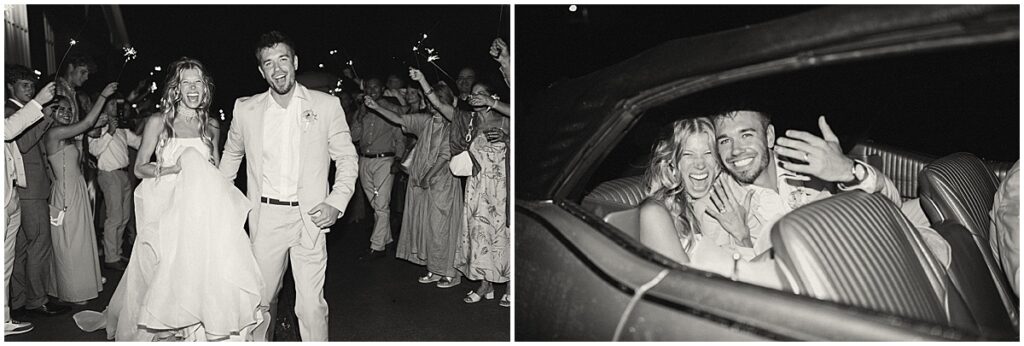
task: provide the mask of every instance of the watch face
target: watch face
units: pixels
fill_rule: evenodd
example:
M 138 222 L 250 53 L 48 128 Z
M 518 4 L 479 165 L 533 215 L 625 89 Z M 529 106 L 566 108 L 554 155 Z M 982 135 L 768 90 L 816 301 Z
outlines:
M 862 181 L 865 179 L 866 175 L 866 170 L 863 166 L 862 164 L 856 163 L 854 165 L 854 175 L 857 181 Z

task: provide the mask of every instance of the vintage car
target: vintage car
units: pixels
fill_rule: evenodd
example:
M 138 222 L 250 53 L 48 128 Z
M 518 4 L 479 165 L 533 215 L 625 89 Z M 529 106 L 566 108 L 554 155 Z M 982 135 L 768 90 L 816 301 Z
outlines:
M 520 341 L 561 340 L 1019 340 L 1019 299 L 988 246 L 989 211 L 996 188 L 1019 155 L 1019 6 L 828 6 L 778 20 L 713 34 L 670 41 L 607 68 L 550 86 L 535 104 L 521 107 L 516 127 L 515 280 L 515 339 Z M 685 266 L 645 247 L 638 241 L 638 205 L 646 196 L 641 180 L 654 141 L 666 135 L 673 120 L 711 114 L 731 106 L 770 111 L 777 133 L 792 128 L 818 133 L 816 117 L 825 114 L 849 156 L 871 164 L 894 182 L 904 200 L 919 200 L 933 227 L 951 245 L 951 266 L 940 276 L 928 276 L 921 245 L 892 201 L 862 192 L 842 193 L 797 209 L 775 224 L 772 234 L 776 264 L 786 289 L 776 291 Z

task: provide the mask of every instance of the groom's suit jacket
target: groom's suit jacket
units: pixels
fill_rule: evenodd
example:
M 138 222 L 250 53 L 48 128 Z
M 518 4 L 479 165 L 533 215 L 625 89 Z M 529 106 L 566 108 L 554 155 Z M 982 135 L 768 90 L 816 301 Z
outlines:
M 303 247 L 312 248 L 318 237 L 325 235 L 312 221 L 308 212 L 321 202 L 330 205 L 343 213 L 353 193 L 358 169 L 358 157 L 352 141 L 345 115 L 338 99 L 325 93 L 309 89 L 296 82 L 293 102 L 300 102 L 299 131 L 300 135 L 299 156 L 298 200 L 305 228 L 300 240 Z M 259 231 L 258 226 L 261 206 L 263 166 L 264 116 L 270 102 L 275 102 L 268 91 L 249 97 L 238 98 L 234 106 L 233 117 L 219 168 L 222 174 L 231 181 L 236 177 L 243 156 L 247 158 L 247 195 L 253 204 L 249 220 L 250 235 L 255 236 Z M 332 159 L 335 163 L 336 171 L 333 184 L 329 190 L 328 181 L 329 164 Z

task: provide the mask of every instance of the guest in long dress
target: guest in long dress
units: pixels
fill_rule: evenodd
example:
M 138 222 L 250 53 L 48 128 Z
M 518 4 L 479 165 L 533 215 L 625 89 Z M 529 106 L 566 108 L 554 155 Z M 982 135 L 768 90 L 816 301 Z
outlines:
M 388 120 L 402 127 L 403 132 L 415 135 L 418 139 L 413 151 L 409 168 L 409 183 L 401 233 L 397 247 L 397 257 L 427 267 L 427 273 L 418 279 L 421 284 L 442 281 L 450 283 L 445 285 L 439 282 L 436 287 L 447 288 L 458 284 L 460 275 L 454 266 L 456 245 L 460 228 L 463 196 L 460 183 L 448 170 L 450 155 L 449 137 L 450 123 L 435 109 L 431 109 L 429 113 L 397 114 L 382 107 L 369 97 L 366 101 L 367 106 L 377 111 Z M 427 93 L 436 93 L 443 103 L 451 104 L 455 97 L 445 84 L 437 84 Z M 412 102 L 419 103 L 418 99 L 412 98 Z
M 460 245 L 456 251 L 457 268 L 472 281 L 480 280 L 481 284 L 477 290 L 469 292 L 463 301 L 467 303 L 476 303 L 482 298 L 491 299 L 494 292 L 493 283 L 507 283 L 510 279 L 510 240 L 508 220 L 509 128 L 508 107 L 497 100 L 490 85 L 478 81 L 473 87 L 468 102 L 475 110 L 470 114 L 468 123 L 456 122 L 467 126 L 457 126 L 459 134 L 469 140 L 468 150 L 474 161 L 473 174 L 467 178 L 465 195 L 464 222 L 460 237 Z M 510 306 L 510 295 L 505 293 L 500 304 L 506 307 Z
M 100 99 L 82 120 L 73 123 L 71 111 L 73 100 L 63 97 L 58 101 L 60 105 L 55 114 L 56 125 L 44 134 L 44 143 L 54 178 L 50 200 L 51 218 L 63 214 L 56 222 L 51 221 L 51 236 L 54 252 L 50 278 L 47 288 L 48 293 L 64 301 L 83 305 L 89 300 L 96 298 L 102 289 L 96 238 L 93 222 L 93 213 L 89 205 L 85 182 L 79 165 L 81 153 L 71 139 L 89 130 L 97 122 L 104 100 L 116 90 L 118 83 L 110 83 L 101 92 Z

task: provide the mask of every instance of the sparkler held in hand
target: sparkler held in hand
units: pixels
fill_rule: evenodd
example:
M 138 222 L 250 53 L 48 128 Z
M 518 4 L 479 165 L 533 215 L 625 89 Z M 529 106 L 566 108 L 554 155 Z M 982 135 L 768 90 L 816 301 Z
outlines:
M 119 73 L 115 81 L 119 81 L 122 75 L 128 61 L 135 59 L 137 55 L 137 51 L 132 46 L 128 46 L 122 48 L 124 52 L 123 57 L 124 55 L 125 59 L 122 65 Z
M 79 43 L 76 39 L 73 38 L 69 40 L 69 45 L 62 57 L 59 64 L 55 67 L 54 80 L 59 76 L 63 67 L 64 62 L 70 51 L 75 45 Z

